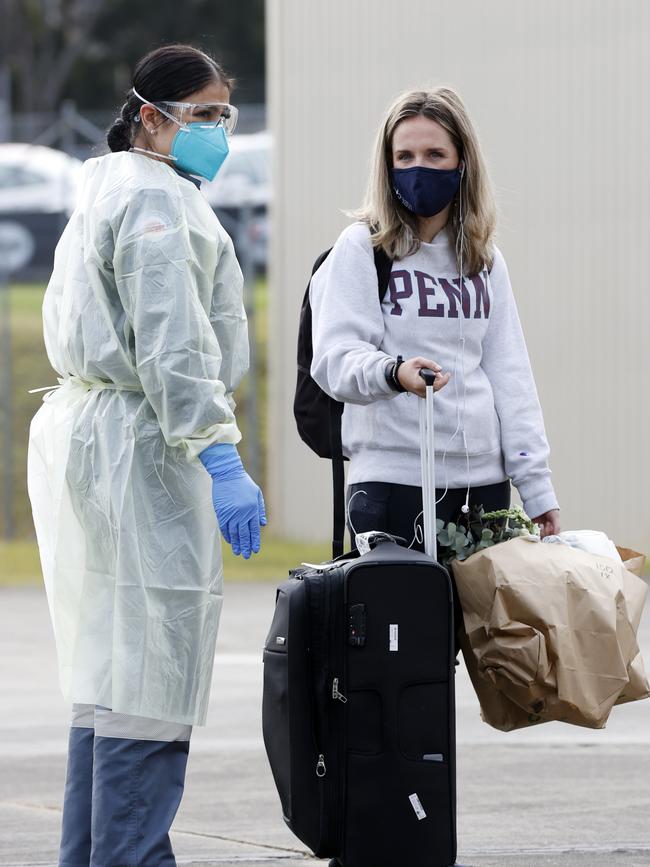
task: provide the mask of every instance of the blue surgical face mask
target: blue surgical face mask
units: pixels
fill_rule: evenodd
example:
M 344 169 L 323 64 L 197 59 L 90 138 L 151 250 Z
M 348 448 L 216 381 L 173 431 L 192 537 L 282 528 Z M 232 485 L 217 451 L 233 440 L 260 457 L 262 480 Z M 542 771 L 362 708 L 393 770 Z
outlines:
M 459 189 L 462 176 L 461 169 L 444 170 L 417 166 L 403 169 L 392 169 L 393 188 L 398 200 L 409 210 L 420 217 L 431 217 L 439 213 L 450 204 Z
M 198 175 L 210 181 L 213 180 L 229 153 L 229 146 L 224 126 L 205 125 L 200 122 L 193 122 L 179 128 L 172 141 L 170 155 L 174 160 L 177 167 L 191 174 Z

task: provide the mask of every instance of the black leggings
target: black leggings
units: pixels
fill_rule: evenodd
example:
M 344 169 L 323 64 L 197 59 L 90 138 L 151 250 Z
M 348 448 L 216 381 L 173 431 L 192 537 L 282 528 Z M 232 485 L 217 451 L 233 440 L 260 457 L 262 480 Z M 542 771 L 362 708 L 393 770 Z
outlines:
M 420 487 L 380 482 L 368 482 L 350 485 L 347 492 L 347 501 L 349 508 L 349 520 L 348 524 L 354 548 L 354 531 L 360 533 L 375 530 L 384 531 L 403 538 L 410 544 L 414 537 L 414 521 L 422 510 L 422 492 Z M 509 480 L 495 484 L 470 488 L 469 506 L 483 505 L 485 512 L 509 508 L 511 492 Z M 446 522 L 457 521 L 466 497 L 466 488 L 460 489 L 450 489 L 436 507 L 437 518 Z M 423 545 L 415 540 L 413 549 L 423 550 Z M 443 490 L 436 489 L 436 501 L 442 496 Z M 421 515 L 417 524 L 422 528 L 423 523 Z M 359 493 L 352 499 L 354 493 L 363 491 L 367 493 Z
M 380 482 L 369 482 L 350 485 L 347 492 L 349 515 L 348 527 L 350 531 L 353 548 L 356 548 L 353 534 L 377 530 L 383 531 L 404 538 L 409 546 L 414 538 L 414 523 L 422 508 L 422 491 L 420 487 Z M 470 488 L 469 506 L 482 505 L 486 512 L 509 508 L 511 497 L 510 481 Z M 450 489 L 436 508 L 437 517 L 446 523 L 459 517 L 466 498 L 466 488 L 460 489 Z M 456 633 L 462 622 L 462 614 L 451 569 L 452 579 Z M 416 540 L 411 547 L 423 551 L 423 544 Z M 442 496 L 443 490 L 436 490 L 436 501 Z M 419 528 L 423 527 L 421 515 L 418 521 Z M 358 490 L 367 492 L 353 496 Z

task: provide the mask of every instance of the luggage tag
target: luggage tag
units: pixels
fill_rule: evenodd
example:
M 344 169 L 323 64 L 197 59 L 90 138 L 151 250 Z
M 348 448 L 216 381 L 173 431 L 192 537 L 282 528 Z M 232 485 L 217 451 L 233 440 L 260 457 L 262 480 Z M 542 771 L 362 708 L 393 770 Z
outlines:
M 355 541 L 357 549 L 361 555 L 367 554 L 381 542 L 389 542 L 397 544 L 402 544 L 406 545 L 406 541 L 401 537 L 395 536 L 383 531 L 374 530 L 361 533 L 355 535 Z
M 302 562 L 301 565 L 309 569 L 320 572 L 327 572 L 340 567 L 342 562 L 333 562 L 321 564 L 314 564 L 306 562 Z
M 363 533 L 355 534 L 355 541 L 357 549 L 362 556 L 369 553 L 371 550 L 370 537 L 375 535 L 374 532 L 367 532 Z

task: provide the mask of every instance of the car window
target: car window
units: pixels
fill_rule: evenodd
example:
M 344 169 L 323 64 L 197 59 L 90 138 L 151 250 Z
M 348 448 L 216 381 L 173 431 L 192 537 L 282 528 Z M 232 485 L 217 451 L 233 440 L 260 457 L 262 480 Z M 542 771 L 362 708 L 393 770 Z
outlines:
M 14 165 L 4 165 L 0 164 L 0 189 L 4 189 L 16 187 L 38 185 L 43 183 L 47 180 L 37 173 L 23 167 Z

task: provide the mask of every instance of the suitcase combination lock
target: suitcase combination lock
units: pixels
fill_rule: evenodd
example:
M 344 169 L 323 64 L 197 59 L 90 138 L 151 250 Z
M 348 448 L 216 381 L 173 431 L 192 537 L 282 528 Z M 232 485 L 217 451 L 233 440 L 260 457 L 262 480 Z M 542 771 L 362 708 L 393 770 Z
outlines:
M 365 604 L 354 604 L 350 606 L 348 618 L 348 644 L 355 647 L 364 647 L 366 640 L 366 608 Z

